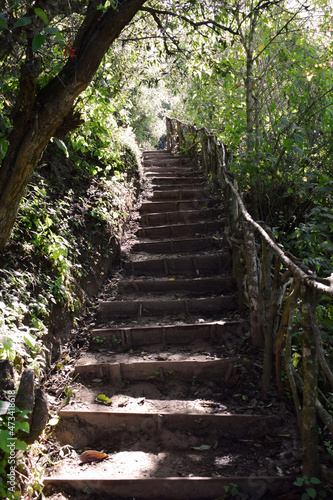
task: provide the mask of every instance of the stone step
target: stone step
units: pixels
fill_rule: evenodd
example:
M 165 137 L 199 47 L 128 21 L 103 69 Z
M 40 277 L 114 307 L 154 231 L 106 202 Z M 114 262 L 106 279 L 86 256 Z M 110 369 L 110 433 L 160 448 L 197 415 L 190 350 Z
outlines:
M 78 409 L 74 410 L 64 409 L 59 412 L 60 419 L 56 431 L 56 435 L 61 445 L 65 443 L 78 449 L 101 446 L 105 449 L 107 447 L 117 448 L 129 441 L 131 436 L 139 441 L 139 436 L 145 434 L 149 440 L 157 436 L 163 440 L 163 434 L 169 436 L 169 433 L 182 434 L 183 443 L 179 440 L 170 440 L 170 445 L 179 449 L 191 441 L 190 434 L 201 439 L 206 445 L 213 447 L 219 438 L 223 444 L 223 439 L 230 438 L 240 438 L 264 436 L 267 434 L 276 433 L 281 423 L 281 418 L 276 415 L 217 414 L 189 413 L 185 414 L 168 412 L 162 413 L 144 412 L 140 413 L 124 412 L 113 412 L 109 410 L 90 411 Z M 169 449 L 168 439 L 164 439 L 161 448 Z M 183 436 L 183 432 L 187 433 L 187 438 Z M 219 454 L 216 446 L 215 455 Z
M 212 237 L 197 237 L 199 238 L 177 239 L 170 239 L 163 241 L 152 241 L 135 243 L 131 248 L 132 252 L 140 252 L 161 254 L 196 252 L 220 247 L 221 243 L 219 239 Z
M 137 260 L 131 259 L 125 263 L 125 268 L 127 275 L 131 275 L 138 276 L 142 275 L 151 276 L 172 276 L 176 275 L 183 276 L 200 276 L 230 274 L 232 267 L 232 259 L 229 253 L 219 254 L 195 255 L 172 257 L 167 256 L 160 258 L 144 260 Z
M 186 166 L 174 167 L 170 167 L 152 166 L 145 169 L 143 174 L 148 178 L 152 178 L 150 177 L 158 178 L 159 176 L 164 177 L 198 177 L 197 171 L 190 167 Z
M 160 176 L 158 177 L 150 177 L 150 181 L 153 187 L 157 186 L 160 190 L 162 187 L 166 189 L 170 187 L 171 188 L 175 186 L 183 186 L 181 187 L 187 186 L 192 187 L 190 186 L 196 185 L 200 186 L 208 184 L 206 179 L 200 176 L 186 177 L 169 177 L 165 176 L 165 177 Z
M 198 278 L 192 278 L 188 279 L 184 278 L 170 279 L 171 278 L 149 279 L 125 279 L 120 281 L 118 285 L 118 291 L 120 294 L 127 293 L 134 293 L 138 295 L 144 294 L 153 295 L 164 293 L 168 294 L 178 292 L 185 292 L 194 296 L 216 293 L 235 293 L 237 288 L 236 281 L 232 276 L 219 276 L 221 277 Z
M 202 199 L 183 201 L 179 200 L 169 201 L 149 201 L 143 202 L 140 208 L 140 213 L 150 213 L 171 212 L 180 211 L 199 210 L 203 210 L 207 208 L 216 208 L 221 206 L 221 199 L 215 198 L 209 199 Z
M 210 379 L 219 379 L 222 384 L 227 382 L 231 376 L 234 376 L 243 362 L 241 358 L 226 358 L 226 359 L 195 361 L 191 360 L 171 361 L 143 361 L 139 362 L 111 363 L 84 364 L 75 366 L 75 375 L 80 375 L 80 381 L 85 380 L 101 379 L 105 382 L 109 381 L 113 384 L 117 384 L 125 381 L 150 381 L 159 380 L 164 381 L 171 380 L 194 380 L 198 383 L 203 380 Z
M 149 180 L 152 187 L 155 191 L 173 191 L 177 189 L 187 191 L 196 190 L 200 193 L 201 191 L 205 190 L 205 197 L 212 196 L 212 189 L 210 185 L 206 182 L 199 181 L 199 180 L 195 181 L 194 179 L 192 183 L 182 181 L 178 183 L 172 184 L 163 183 L 159 184 L 158 179 L 154 178 L 154 183 L 150 178 Z
M 79 495 L 86 491 L 106 500 L 116 499 L 157 500 L 182 500 L 186 499 L 197 500 L 214 500 L 228 498 L 225 494 L 225 488 L 232 490 L 234 484 L 237 497 L 241 494 L 248 495 L 241 498 L 260 498 L 268 494 L 270 499 L 275 499 L 288 493 L 292 488 L 292 484 L 297 478 L 293 476 L 266 476 L 208 477 L 166 477 L 148 478 L 140 477 L 136 478 L 128 477 L 113 480 L 115 474 L 111 466 L 107 468 L 104 461 L 100 465 L 104 464 L 105 473 L 90 471 L 83 471 L 79 467 L 74 473 L 51 477 L 47 477 L 43 480 L 47 490 L 60 489 L 66 485 L 73 490 L 73 494 Z M 155 462 L 150 458 L 137 453 L 136 464 L 139 471 L 147 469 L 147 464 Z M 127 469 L 128 457 L 124 454 L 123 459 L 123 469 Z M 177 463 L 178 455 L 170 458 L 170 462 Z M 242 493 L 237 495 L 238 490 Z
M 235 311 L 237 307 L 237 300 L 234 295 L 224 295 L 226 296 L 182 299 L 161 299 L 123 300 L 117 300 L 101 302 L 99 304 L 97 316 L 99 321 L 108 321 L 117 318 L 124 318 L 133 317 L 138 318 L 168 315 L 174 315 L 178 317 L 186 317 L 189 315 L 203 315 L 222 314 L 226 312 Z
M 171 169 L 175 166 L 177 167 L 191 165 L 192 161 L 190 158 L 180 157 L 177 158 L 173 157 L 151 157 L 149 158 L 144 158 L 144 162 L 143 165 L 144 169 L 148 169 L 153 166 L 153 167 L 157 166 L 158 167 Z
M 147 226 L 142 227 L 137 230 L 136 235 L 139 238 L 159 239 L 168 238 L 177 238 L 196 236 L 196 234 L 198 239 L 205 235 L 223 231 L 223 226 L 222 221 L 207 221 L 185 224 L 180 224 L 160 226 L 155 226 L 151 227 Z
M 142 156 L 143 160 L 151 158 L 164 158 L 162 157 L 169 158 L 175 158 L 175 155 L 168 151 L 164 150 L 157 150 L 155 151 L 144 151 L 142 154 Z
M 151 199 L 153 201 L 160 201 L 169 200 L 167 201 L 176 200 L 207 200 L 211 195 L 210 191 L 209 186 L 205 185 L 205 186 L 199 189 L 192 188 L 190 189 L 183 189 L 183 188 L 168 190 L 155 190 Z
M 204 220 L 214 219 L 215 220 L 219 218 L 220 220 L 224 212 L 223 208 L 205 208 L 207 209 L 195 210 L 190 210 L 178 211 L 155 213 L 141 213 L 141 225 L 153 226 L 164 225 L 177 224 L 182 223 L 186 224 L 194 222 L 198 222 Z
M 183 344 L 188 345 L 197 340 L 207 340 L 221 344 L 224 341 L 232 343 L 236 339 L 242 339 L 249 330 L 249 325 L 247 321 L 219 321 L 206 323 L 204 322 L 192 324 L 180 324 L 145 326 L 133 326 L 122 328 L 102 328 L 92 330 L 92 342 L 96 344 L 106 344 L 119 345 L 123 347 L 135 347 L 143 345 L 153 345 L 157 344 L 163 346 L 170 344 Z
M 143 203 L 141 209 L 141 227 L 136 235 L 152 241 L 138 241 L 132 246 L 130 258 L 125 264 L 126 277 L 118 283 L 116 300 L 112 299 L 113 281 L 103 295 L 109 300 L 100 302 L 97 314 L 97 328 L 91 332 L 91 350 L 81 352 L 74 379 L 68 387 L 73 396 L 66 407 L 59 412 L 60 418 L 52 433 L 62 453 L 55 457 L 56 464 L 48 469 L 43 493 L 74 492 L 77 498 L 140 500 L 220 500 L 233 497 L 257 499 L 265 496 L 265 500 L 277 498 L 290 492 L 295 477 L 276 476 L 277 458 L 283 450 L 281 439 L 286 432 L 280 416 L 271 414 L 273 410 L 270 404 L 258 404 L 255 398 L 244 404 L 248 386 L 252 385 L 254 366 L 244 357 L 243 340 L 250 334 L 248 321 L 226 319 L 237 317 L 236 282 L 231 276 L 232 264 L 230 252 L 222 249 L 224 239 L 211 237 L 206 234 L 223 231 L 222 198 L 213 196 L 200 171 L 193 169 L 191 159 L 175 156 L 165 151 L 143 151 L 144 172 L 154 191 L 152 200 Z M 102 462 L 80 464 L 80 454 L 87 449 L 96 449 L 108 455 Z M 102 394 L 109 395 L 109 406 L 102 404 L 98 398 Z

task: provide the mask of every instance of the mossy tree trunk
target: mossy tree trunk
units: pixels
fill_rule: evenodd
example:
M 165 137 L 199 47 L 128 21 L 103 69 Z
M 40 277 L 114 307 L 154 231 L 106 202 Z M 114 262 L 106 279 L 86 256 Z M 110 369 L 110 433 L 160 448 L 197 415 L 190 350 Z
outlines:
M 254 232 L 251 224 L 244 220 L 244 239 L 246 263 L 247 285 L 249 300 L 251 331 L 252 342 L 254 346 L 262 348 L 264 347 L 264 340 L 262 323 L 262 319 L 260 316 L 260 312 L 258 304 L 259 288 L 257 261 L 257 253 Z
M 261 279 L 259 289 L 258 301 L 259 315 L 262 319 L 262 324 L 264 339 L 264 360 L 263 373 L 261 383 L 261 388 L 263 392 L 267 392 L 270 385 L 273 362 L 273 323 L 270 304 L 270 300 L 272 288 L 272 281 L 271 274 L 273 255 L 273 250 L 266 243 L 264 239 L 262 239 L 262 260 Z
M 75 99 L 89 84 L 93 78 L 106 52 L 125 26 L 129 23 L 146 0 L 123 0 L 115 10 L 111 5 L 106 11 L 98 10 L 100 0 L 91 0 L 84 21 L 79 29 L 73 46 L 76 57 L 69 59 L 58 75 L 38 92 L 36 83 L 39 74 L 38 65 L 38 58 L 32 54 L 21 67 L 20 87 L 18 100 L 21 104 L 21 110 L 13 117 L 13 127 L 9 140 L 9 146 L 0 171 L 0 251 L 3 249 L 10 236 L 24 191 L 30 180 L 37 163 L 43 151 L 51 138 L 61 126 L 72 109 Z
M 318 449 L 318 437 L 317 414 L 316 404 L 317 398 L 318 372 L 318 364 L 316 348 L 312 325 L 311 324 L 311 310 L 315 309 L 316 305 L 316 296 L 313 290 L 308 287 L 303 286 L 301 291 L 302 297 L 302 322 L 303 344 L 303 384 L 304 382 L 303 395 L 302 426 L 302 452 L 303 474 L 309 477 L 318 477 L 320 473 L 320 469 Z

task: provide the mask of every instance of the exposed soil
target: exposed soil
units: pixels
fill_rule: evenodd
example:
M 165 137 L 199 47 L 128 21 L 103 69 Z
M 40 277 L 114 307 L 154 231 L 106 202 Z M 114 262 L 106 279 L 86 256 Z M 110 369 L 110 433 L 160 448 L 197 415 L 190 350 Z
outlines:
M 52 410 L 56 413 L 60 410 L 102 413 L 108 411 L 118 414 L 126 421 L 126 415 L 146 413 L 164 418 L 168 414 L 196 415 L 197 422 L 208 415 L 260 416 L 270 418 L 274 425 L 267 424 L 260 433 L 251 435 L 251 429 L 244 429 L 244 436 L 235 437 L 228 430 L 211 432 L 206 429 L 194 434 L 190 425 L 171 430 L 166 426 L 159 429 L 153 417 L 118 433 L 98 432 L 92 443 L 95 450 L 108 454 L 106 459 L 82 464 L 80 457 L 86 448 L 87 434 L 93 435 L 94 427 L 81 423 L 77 431 L 77 421 L 60 423 L 46 439 L 47 452 L 38 462 L 46 466 L 46 475 L 68 476 L 72 474 L 78 477 L 103 478 L 130 478 L 213 477 L 266 476 L 301 477 L 300 437 L 291 402 L 287 396 L 282 397 L 275 391 L 274 384 L 268 395 L 259 391 L 262 371 L 262 352 L 252 346 L 248 328 L 242 328 L 239 334 L 226 334 L 221 342 L 201 338 L 184 345 L 147 345 L 129 348 L 95 335 L 93 329 L 180 324 L 202 324 L 217 321 L 238 321 L 244 319 L 237 311 L 229 311 L 221 317 L 215 314 L 203 316 L 188 315 L 181 317 L 171 315 L 155 318 L 142 316 L 131 320 L 124 318 L 99 322 L 98 311 L 100 301 L 137 300 L 136 293 L 124 293 L 116 287 L 126 275 L 124 263 L 129 259 L 142 260 L 170 257 L 166 255 L 132 254 L 131 247 L 137 242 L 138 214 L 134 214 L 122 246 L 123 264 L 117 269 L 112 269 L 107 282 L 86 316 L 80 318 L 69 342 L 64 346 L 62 356 L 54 366 L 45 385 Z M 84 377 L 75 374 L 76 366 L 109 363 L 131 364 L 137 362 L 158 362 L 149 376 L 139 380 L 123 379 L 111 382 L 103 374 L 99 376 L 93 370 Z M 168 362 L 207 362 L 233 359 L 232 368 L 221 377 L 190 376 L 180 379 L 168 366 Z M 47 490 L 51 500 L 62 500 L 66 498 L 102 498 L 87 491 L 77 495 L 63 486 L 61 491 Z M 163 299 L 183 298 L 190 294 L 183 292 L 163 294 Z M 221 252 L 221 246 L 199 254 Z M 157 298 L 156 293 L 143 295 Z M 97 400 L 100 395 L 106 396 L 104 400 Z M 254 498 L 244 494 L 241 498 Z M 223 498 L 230 498 L 227 493 Z

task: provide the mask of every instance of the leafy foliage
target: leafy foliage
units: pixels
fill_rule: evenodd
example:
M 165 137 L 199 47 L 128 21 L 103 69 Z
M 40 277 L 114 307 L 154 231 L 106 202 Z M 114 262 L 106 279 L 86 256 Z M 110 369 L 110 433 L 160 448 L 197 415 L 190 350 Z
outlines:
M 1 255 L 0 284 L 0 325 L 3 337 L 0 346 L 0 356 L 17 362 L 18 357 L 40 373 L 46 353 L 43 341 L 52 309 L 61 306 L 74 313 L 84 299 L 80 286 L 92 273 L 93 261 L 107 257 L 110 247 L 110 238 L 120 233 L 130 209 L 138 177 L 139 145 L 143 148 L 155 147 L 164 132 L 165 114 L 175 115 L 209 128 L 227 143 L 234 156 L 231 168 L 243 191 L 251 194 L 252 207 L 258 219 L 273 227 L 276 239 L 321 276 L 326 276 L 332 272 L 332 244 L 333 222 L 332 177 L 333 125 L 332 102 L 333 51 L 331 25 L 332 6 L 324 0 L 317 0 L 310 6 L 298 6 L 285 1 L 241 0 L 234 2 L 183 0 L 153 0 L 144 6 L 138 16 L 132 20 L 106 55 L 91 86 L 76 100 L 74 113 L 80 112 L 80 130 L 56 134 L 31 179 L 31 183 L 21 203 L 11 243 Z M 74 40 L 87 11 L 88 2 L 35 2 L 32 6 L 22 1 L 3 0 L 0 15 L 0 159 L 4 159 L 8 150 L 14 117 L 20 114 L 29 100 L 24 93 L 22 62 L 34 84 L 33 95 L 46 86 L 65 67 L 77 60 L 79 40 Z M 331 301 L 325 300 L 318 305 L 317 312 L 326 346 L 330 346 L 333 315 Z M 293 359 L 296 369 L 303 370 L 299 355 L 300 335 L 295 335 Z M 116 8 L 117 3 L 112 0 L 98 5 L 99 15 Z M 306 493 L 311 497 L 313 486 L 311 482 Z
M 18 353 L 37 370 L 43 368 L 43 356 L 45 349 L 41 339 L 46 332 L 51 310 L 56 306 L 62 306 L 74 312 L 81 305 L 82 293 L 78 288 L 91 273 L 91 262 L 100 256 L 105 259 L 110 249 L 110 237 L 120 232 L 130 209 L 137 179 L 139 152 L 131 130 L 119 128 L 113 115 L 114 109 L 105 97 L 93 98 L 91 92 L 81 110 L 86 122 L 80 133 L 73 133 L 71 140 L 65 142 L 66 149 L 55 142 L 49 146 L 38 169 L 34 174 L 28 192 L 22 200 L 13 235 L 12 243 L 3 254 L 0 272 L 0 318 L 4 338 L 0 353 L 13 361 Z

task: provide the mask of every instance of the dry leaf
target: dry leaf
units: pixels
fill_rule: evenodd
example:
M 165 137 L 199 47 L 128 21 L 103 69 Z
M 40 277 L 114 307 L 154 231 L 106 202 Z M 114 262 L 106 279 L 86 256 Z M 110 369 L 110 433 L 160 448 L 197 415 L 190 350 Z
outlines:
M 80 459 L 82 463 L 88 463 L 93 462 L 100 461 L 108 457 L 108 455 L 104 453 L 93 450 L 89 450 L 84 452 L 80 455 Z

